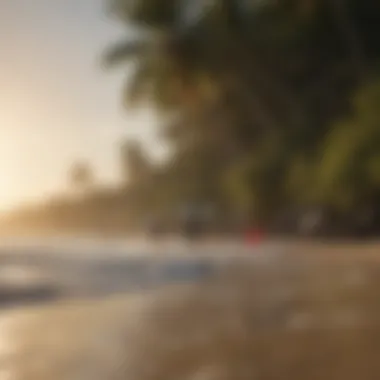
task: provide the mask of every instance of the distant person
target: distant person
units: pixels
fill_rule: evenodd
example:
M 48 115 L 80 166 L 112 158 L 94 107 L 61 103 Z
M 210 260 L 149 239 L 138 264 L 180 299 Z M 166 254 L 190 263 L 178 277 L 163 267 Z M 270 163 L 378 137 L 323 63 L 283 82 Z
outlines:
M 182 225 L 181 231 L 182 229 L 182 234 L 188 239 L 192 240 L 197 238 L 201 235 L 202 229 L 202 223 L 196 209 L 193 207 L 187 207 L 184 211 L 183 215 L 182 216 L 182 221 L 181 225 Z
M 156 239 L 160 237 L 163 233 L 164 232 L 163 229 L 162 223 L 156 218 L 151 218 L 147 223 L 147 232 L 150 238 Z

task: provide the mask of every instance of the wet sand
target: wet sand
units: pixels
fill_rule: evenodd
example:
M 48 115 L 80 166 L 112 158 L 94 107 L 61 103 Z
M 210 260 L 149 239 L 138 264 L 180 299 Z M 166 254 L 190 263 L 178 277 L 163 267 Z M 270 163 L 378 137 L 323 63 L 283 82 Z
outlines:
M 204 278 L 189 284 L 171 285 L 139 294 L 101 297 L 97 299 L 62 301 L 53 305 L 12 312 L 0 322 L 0 334 L 4 333 L 0 365 L 0 376 L 8 374 L 4 379 L 36 380 L 55 379 L 95 380 L 108 379 L 165 380 L 175 378 L 214 380 L 261 380 L 274 379 L 291 380 L 320 379 L 333 380 L 380 379 L 380 265 L 361 258 L 329 261 L 312 256 L 302 259 L 297 256 L 288 256 L 269 261 L 241 258 L 214 277 Z

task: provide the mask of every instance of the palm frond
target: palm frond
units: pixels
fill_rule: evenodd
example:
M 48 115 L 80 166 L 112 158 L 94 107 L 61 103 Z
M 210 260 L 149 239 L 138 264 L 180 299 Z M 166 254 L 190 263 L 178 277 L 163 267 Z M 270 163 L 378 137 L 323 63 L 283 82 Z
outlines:
M 150 42 L 143 40 L 136 40 L 132 41 L 123 41 L 116 44 L 109 49 L 103 57 L 103 60 L 102 60 L 107 67 L 112 67 L 123 64 L 128 61 L 134 59 L 141 57 L 145 55 L 150 51 L 152 47 Z
M 154 70 L 154 66 L 150 62 L 146 61 L 142 61 L 137 64 L 133 73 L 129 80 L 125 84 L 123 96 L 124 102 L 126 107 L 132 108 L 140 103 L 148 97 L 151 92 L 152 81 L 155 74 Z

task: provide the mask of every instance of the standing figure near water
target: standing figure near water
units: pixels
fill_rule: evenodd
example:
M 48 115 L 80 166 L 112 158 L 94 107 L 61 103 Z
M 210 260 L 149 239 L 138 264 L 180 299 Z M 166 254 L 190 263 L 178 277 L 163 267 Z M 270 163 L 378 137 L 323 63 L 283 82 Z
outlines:
M 203 227 L 201 218 L 199 213 L 197 209 L 194 205 L 188 205 L 183 211 L 180 222 L 181 226 L 181 233 L 185 238 L 189 240 L 193 240 L 200 237 L 203 231 Z
M 161 221 L 156 217 L 152 217 L 147 221 L 146 226 L 147 233 L 150 238 L 156 239 L 160 237 L 161 237 L 164 232 L 164 229 Z

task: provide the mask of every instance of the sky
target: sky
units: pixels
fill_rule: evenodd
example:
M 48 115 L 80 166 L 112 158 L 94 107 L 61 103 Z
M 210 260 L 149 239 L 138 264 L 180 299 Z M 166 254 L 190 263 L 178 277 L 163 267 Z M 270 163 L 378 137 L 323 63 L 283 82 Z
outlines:
M 127 32 L 123 27 L 105 15 L 105 0 L 0 0 L 0 210 L 7 210 L 25 203 L 39 202 L 46 198 L 69 190 L 68 171 L 73 162 L 86 161 L 92 165 L 97 179 L 101 184 L 115 184 L 119 181 L 118 146 L 122 138 L 131 137 L 144 140 L 151 151 L 159 150 L 154 135 L 155 118 L 153 112 L 147 108 L 131 113 L 121 107 L 121 89 L 126 72 L 113 72 L 102 69 L 100 59 L 105 49 Z

